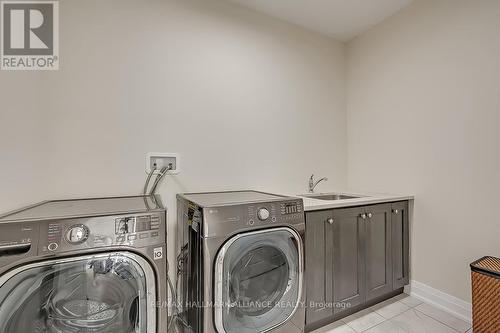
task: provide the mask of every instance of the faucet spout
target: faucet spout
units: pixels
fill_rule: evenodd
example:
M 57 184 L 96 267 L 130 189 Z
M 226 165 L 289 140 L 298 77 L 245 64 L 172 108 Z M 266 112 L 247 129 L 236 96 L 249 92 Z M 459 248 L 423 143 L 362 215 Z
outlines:
M 314 175 L 310 175 L 312 176 L 309 179 L 309 193 L 314 193 L 314 190 L 317 185 L 321 182 L 323 181 L 327 181 L 329 179 L 326 177 L 324 177 L 316 181 L 314 181 Z

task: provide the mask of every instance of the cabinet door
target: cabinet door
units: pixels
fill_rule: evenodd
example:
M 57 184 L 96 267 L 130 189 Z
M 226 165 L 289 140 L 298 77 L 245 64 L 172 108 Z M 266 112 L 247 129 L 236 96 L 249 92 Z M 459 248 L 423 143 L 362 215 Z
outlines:
M 365 238 L 366 291 L 366 300 L 368 301 L 383 295 L 392 291 L 393 289 L 392 245 L 391 204 L 380 204 L 366 207 L 366 214 L 365 225 L 366 229 Z
M 333 315 L 333 309 L 331 305 L 333 301 L 333 259 L 332 255 L 333 243 L 333 227 L 327 220 L 332 218 L 332 210 L 311 212 L 306 213 L 305 257 L 306 285 L 306 297 L 307 301 L 306 320 L 307 326 L 329 318 Z
M 409 283 L 409 226 L 408 201 L 403 202 L 392 203 L 392 227 L 393 269 L 393 289 L 395 290 L 403 287 Z
M 349 308 L 340 306 L 349 304 L 349 307 L 354 307 L 365 302 L 364 267 L 362 237 L 364 225 L 361 215 L 363 212 L 363 208 L 346 208 L 344 209 L 335 209 L 333 213 L 334 222 L 333 225 L 333 276 L 334 314 L 336 315 L 344 311 Z

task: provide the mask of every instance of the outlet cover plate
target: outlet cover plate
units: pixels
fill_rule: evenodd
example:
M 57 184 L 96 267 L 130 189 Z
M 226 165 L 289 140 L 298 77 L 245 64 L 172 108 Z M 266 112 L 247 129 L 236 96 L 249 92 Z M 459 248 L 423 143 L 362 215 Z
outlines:
M 157 171 L 155 171 L 155 174 L 158 173 L 161 168 L 168 165 L 170 163 L 172 163 L 174 168 L 167 173 L 170 174 L 178 174 L 180 171 L 180 159 L 178 153 L 165 153 L 151 152 L 146 154 L 146 173 L 151 173 L 151 166 L 156 160 L 157 164 Z

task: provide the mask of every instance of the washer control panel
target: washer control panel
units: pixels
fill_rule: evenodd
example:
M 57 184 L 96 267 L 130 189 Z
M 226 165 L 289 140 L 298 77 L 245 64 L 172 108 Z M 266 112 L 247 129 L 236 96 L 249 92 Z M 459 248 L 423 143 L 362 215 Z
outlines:
M 221 235 L 225 235 L 250 229 L 263 228 L 267 228 L 275 226 L 286 226 L 301 225 L 305 223 L 303 203 L 303 199 L 289 198 L 291 199 L 277 201 L 261 202 L 215 207 L 208 207 L 203 210 L 203 215 L 201 232 L 204 237 L 216 237 Z
M 303 208 L 303 204 L 302 200 L 288 200 L 290 201 L 275 202 L 259 204 L 251 204 L 247 206 L 246 213 L 247 213 L 246 220 L 246 225 L 253 226 L 281 223 L 300 223 L 304 220 Z
M 40 226 L 40 241 L 39 248 L 42 253 L 56 253 L 73 250 L 115 246 L 120 245 L 134 247 L 140 247 L 149 246 L 153 244 L 162 244 L 165 240 L 165 212 L 155 212 L 153 213 L 114 216 L 108 216 L 84 218 L 80 219 L 70 219 L 51 221 L 44 223 Z

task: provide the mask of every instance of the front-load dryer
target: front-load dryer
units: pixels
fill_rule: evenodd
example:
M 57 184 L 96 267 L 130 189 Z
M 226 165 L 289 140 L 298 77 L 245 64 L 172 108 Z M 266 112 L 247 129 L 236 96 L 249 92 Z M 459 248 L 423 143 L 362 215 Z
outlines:
M 304 253 L 303 249 L 305 225 L 302 199 L 252 191 L 185 194 L 178 195 L 178 275 L 178 324 L 183 332 L 220 333 L 303 332 L 305 319 L 304 304 Z
M 167 327 L 166 252 L 165 210 L 157 196 L 139 196 L 131 197 L 51 201 L 41 203 L 0 217 L 0 332 L 5 333 L 161 333 L 166 332 Z

